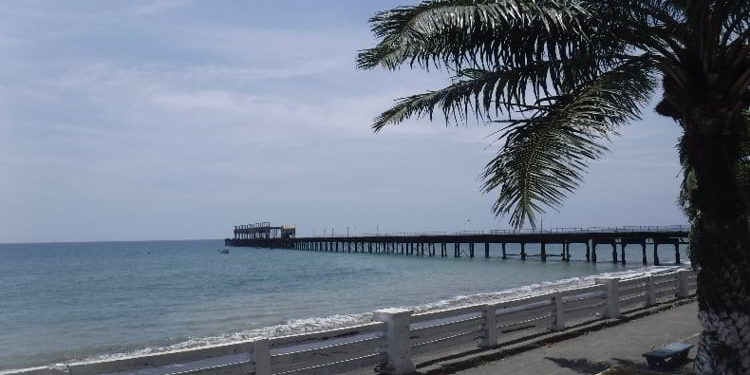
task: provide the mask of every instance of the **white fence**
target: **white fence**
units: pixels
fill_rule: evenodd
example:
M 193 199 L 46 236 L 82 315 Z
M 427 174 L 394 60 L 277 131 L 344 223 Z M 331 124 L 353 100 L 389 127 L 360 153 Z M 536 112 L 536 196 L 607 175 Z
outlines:
M 154 354 L 135 357 L 0 372 L 0 375 L 68 375 L 125 374 L 151 375 L 182 374 L 188 375 L 241 374 L 270 375 L 275 374 L 306 375 L 331 374 L 370 369 L 389 374 L 405 374 L 415 371 L 415 358 L 436 357 L 447 354 L 454 354 L 474 347 L 487 348 L 495 347 L 510 338 L 527 336 L 533 332 L 563 329 L 567 326 L 608 317 L 618 317 L 624 311 L 640 308 L 673 299 L 687 297 L 696 291 L 696 275 L 694 271 L 680 270 L 663 274 L 624 279 L 612 278 L 598 278 L 593 286 L 550 293 L 492 304 L 478 305 L 434 312 L 415 314 L 410 310 L 390 309 L 375 311 L 374 318 L 375 322 L 341 329 Z

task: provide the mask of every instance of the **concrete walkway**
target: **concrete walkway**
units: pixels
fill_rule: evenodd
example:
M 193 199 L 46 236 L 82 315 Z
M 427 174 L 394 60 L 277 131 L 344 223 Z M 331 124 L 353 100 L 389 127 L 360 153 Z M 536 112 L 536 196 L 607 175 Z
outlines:
M 697 342 L 701 328 L 697 318 L 697 302 L 687 304 L 611 327 L 507 357 L 502 359 L 457 372 L 464 375 L 528 374 L 541 375 L 564 375 L 595 374 L 615 365 L 645 368 L 645 360 L 641 355 L 652 348 L 677 341 Z M 690 358 L 694 358 L 695 348 L 690 351 Z

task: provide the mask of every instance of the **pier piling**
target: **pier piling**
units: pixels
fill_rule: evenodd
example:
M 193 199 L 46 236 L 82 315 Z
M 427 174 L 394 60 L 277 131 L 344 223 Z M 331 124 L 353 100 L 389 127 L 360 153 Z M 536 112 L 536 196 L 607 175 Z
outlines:
M 592 261 L 593 263 L 597 263 L 597 256 L 596 249 L 598 244 L 597 242 L 593 242 L 592 245 Z

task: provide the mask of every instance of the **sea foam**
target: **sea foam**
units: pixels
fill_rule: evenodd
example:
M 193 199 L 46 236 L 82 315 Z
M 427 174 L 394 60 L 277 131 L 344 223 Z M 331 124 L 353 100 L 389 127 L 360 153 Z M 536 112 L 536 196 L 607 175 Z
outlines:
M 212 336 L 196 338 L 165 346 L 150 347 L 128 352 L 99 355 L 75 360 L 77 361 L 96 361 L 128 357 L 214 345 L 218 345 L 264 338 L 270 338 L 350 327 L 372 321 L 372 311 L 354 314 L 339 314 L 323 317 L 314 317 L 303 319 L 294 319 L 275 325 L 254 329 Z M 544 294 L 557 291 L 579 288 L 594 285 L 596 278 L 605 277 L 617 277 L 625 279 L 673 271 L 686 266 L 651 266 L 623 271 L 602 273 L 581 277 L 575 277 L 552 281 L 548 281 L 502 290 L 495 292 L 455 296 L 451 298 L 424 304 L 412 306 L 398 306 L 419 313 L 435 311 L 488 303 L 496 303 L 508 300 Z

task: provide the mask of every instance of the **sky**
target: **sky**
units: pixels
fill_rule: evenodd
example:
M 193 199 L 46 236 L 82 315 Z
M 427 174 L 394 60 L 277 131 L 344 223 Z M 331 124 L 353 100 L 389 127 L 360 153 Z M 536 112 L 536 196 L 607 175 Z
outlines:
M 494 193 L 482 194 L 480 173 L 498 148 L 492 125 L 468 124 L 446 126 L 442 121 L 414 120 L 373 133 L 369 124 L 398 97 L 443 87 L 450 80 L 445 72 L 357 70 L 354 61 L 358 50 L 375 45 L 367 20 L 376 12 L 416 1 L 166 0 L 97 1 L 7 0 L 0 3 L 0 242 L 96 241 L 219 238 L 229 237 L 234 225 L 263 221 L 297 225 L 299 235 L 338 233 L 410 232 L 508 229 L 508 220 L 491 212 Z M 683 224 L 687 222 L 676 201 L 681 173 L 675 148 L 679 126 L 647 109 L 642 120 L 623 128 L 605 156 L 590 167 L 585 183 L 558 208 L 543 214 L 543 228 Z

